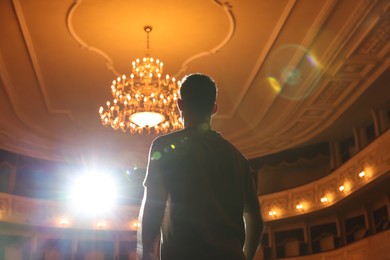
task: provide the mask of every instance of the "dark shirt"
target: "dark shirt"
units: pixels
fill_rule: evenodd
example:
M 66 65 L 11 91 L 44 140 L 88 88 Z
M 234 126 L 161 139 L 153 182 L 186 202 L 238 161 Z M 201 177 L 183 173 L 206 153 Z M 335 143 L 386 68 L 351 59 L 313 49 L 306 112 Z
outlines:
M 245 157 L 218 133 L 207 129 L 197 128 L 186 128 L 186 129 L 156 138 L 151 148 L 147 174 L 144 185 L 151 189 L 156 185 L 163 185 L 168 192 L 168 198 L 164 221 L 162 226 L 161 259 L 165 260 L 208 259 L 245 259 L 242 249 L 244 244 L 245 232 L 243 217 L 244 210 L 249 211 L 259 210 L 259 205 L 249 165 Z

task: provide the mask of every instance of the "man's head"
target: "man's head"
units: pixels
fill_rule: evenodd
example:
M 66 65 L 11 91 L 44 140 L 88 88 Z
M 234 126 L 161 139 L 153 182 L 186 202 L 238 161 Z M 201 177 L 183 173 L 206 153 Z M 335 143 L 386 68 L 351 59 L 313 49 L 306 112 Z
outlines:
M 202 117 L 209 116 L 216 112 L 216 106 L 215 104 L 217 92 L 217 88 L 215 83 L 213 79 L 206 75 L 202 74 L 191 74 L 183 78 L 180 89 L 180 93 L 179 108 L 184 112 L 191 115 Z

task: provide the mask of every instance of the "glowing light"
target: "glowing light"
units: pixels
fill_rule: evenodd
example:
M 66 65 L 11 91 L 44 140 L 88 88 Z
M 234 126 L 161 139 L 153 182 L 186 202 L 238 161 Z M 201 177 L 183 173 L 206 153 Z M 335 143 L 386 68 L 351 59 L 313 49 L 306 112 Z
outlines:
M 59 221 L 59 225 L 62 226 L 68 226 L 70 222 L 69 221 L 67 218 L 61 218 Z
M 301 210 L 303 209 L 303 205 L 302 204 L 298 204 L 297 206 L 296 204 L 296 209 Z
M 89 215 L 99 215 L 108 213 L 112 209 L 115 204 L 117 196 L 116 191 L 116 186 L 113 179 L 109 176 L 105 174 L 84 174 L 75 180 L 71 188 L 70 194 L 71 200 L 72 205 L 77 212 L 82 213 Z
M 130 116 L 130 120 L 139 126 L 143 128 L 147 126 L 148 127 L 153 127 L 157 125 L 165 120 L 165 117 L 161 114 L 153 112 L 140 112 L 133 114 Z
M 281 91 L 281 87 L 279 81 L 273 77 L 268 77 L 267 79 L 272 88 L 278 93 Z
M 131 221 L 130 228 L 134 230 L 135 230 L 141 227 L 141 223 L 136 220 L 132 222 Z
M 172 145 L 170 146 L 173 150 L 174 149 L 176 148 L 174 144 L 170 144 Z
M 344 191 L 345 189 L 344 185 L 342 185 L 339 187 L 339 191 Z
M 107 223 L 104 221 L 100 221 L 96 224 L 97 228 L 98 228 L 102 229 L 107 227 Z
M 269 214 L 269 216 L 276 216 L 276 212 L 274 211 L 270 211 Z
M 284 98 L 295 100 L 304 99 L 311 95 L 318 86 L 321 79 L 322 67 L 313 53 L 308 49 L 299 45 L 288 45 L 275 49 L 269 56 L 266 62 L 266 77 L 271 87 Z
M 324 203 L 328 201 L 327 197 L 323 197 L 319 200 L 323 203 Z
M 365 177 L 366 173 L 365 175 L 365 171 L 363 171 L 359 173 L 359 177 L 361 178 Z

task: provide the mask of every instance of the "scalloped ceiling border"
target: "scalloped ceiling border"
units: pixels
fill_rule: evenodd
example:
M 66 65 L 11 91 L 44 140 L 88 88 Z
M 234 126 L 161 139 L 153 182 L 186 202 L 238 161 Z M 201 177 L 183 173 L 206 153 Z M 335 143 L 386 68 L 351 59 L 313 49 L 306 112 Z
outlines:
M 225 38 L 215 47 L 207 51 L 196 54 L 184 61 L 182 65 L 180 70 L 175 74 L 175 77 L 180 76 L 178 75 L 184 74 L 188 67 L 188 66 L 192 61 L 204 56 L 213 55 L 215 54 L 227 44 L 231 39 L 232 38 L 236 28 L 236 26 L 233 12 L 232 11 L 232 6 L 229 2 L 225 2 L 221 3 L 220 1 L 216 0 L 212 0 L 213 3 L 222 7 L 228 17 L 229 21 L 229 30 Z
M 113 63 L 113 61 L 108 54 L 107 54 L 100 49 L 93 46 L 89 45 L 78 36 L 73 27 L 73 21 L 72 23 L 73 14 L 82 1 L 83 0 L 74 0 L 73 4 L 70 6 L 67 14 L 66 21 L 66 25 L 69 32 L 71 36 L 80 46 L 81 47 L 89 51 L 94 52 L 101 56 L 102 56 L 106 63 L 107 68 L 116 76 L 117 76 L 121 75 L 115 69 Z
M 44 106 L 50 114 L 61 114 L 67 116 L 71 122 L 80 127 L 84 127 L 79 124 L 75 119 L 72 114 L 69 110 L 54 109 L 47 94 L 46 87 L 38 60 L 35 50 L 28 28 L 20 1 L 21 0 L 11 0 L 14 7 L 16 16 L 21 30 L 22 35 L 25 41 L 25 43 L 31 62 L 33 70 L 35 74 L 41 95 L 44 101 Z M 18 109 L 13 105 L 15 111 Z M 40 130 L 45 132 L 44 129 L 39 128 Z M 25 122 L 21 117 L 20 119 Z
M 208 51 L 201 52 L 192 56 L 183 62 L 179 71 L 175 74 L 176 78 L 187 70 L 189 64 L 193 61 L 201 57 L 215 54 L 229 42 L 233 35 L 235 30 L 235 21 L 233 13 L 231 4 L 228 2 L 222 2 L 218 0 L 210 0 L 215 4 L 222 7 L 228 18 L 229 22 L 229 28 L 228 32 L 226 36 L 219 44 Z M 116 76 L 120 75 L 115 68 L 113 60 L 109 55 L 102 50 L 96 47 L 90 45 L 80 38 L 76 32 L 73 27 L 73 21 L 72 23 L 73 14 L 77 8 L 83 0 L 74 0 L 73 4 L 70 7 L 66 18 L 66 22 L 69 33 L 80 46 L 81 47 L 89 51 L 94 52 L 103 57 L 106 63 L 108 70 L 112 72 Z

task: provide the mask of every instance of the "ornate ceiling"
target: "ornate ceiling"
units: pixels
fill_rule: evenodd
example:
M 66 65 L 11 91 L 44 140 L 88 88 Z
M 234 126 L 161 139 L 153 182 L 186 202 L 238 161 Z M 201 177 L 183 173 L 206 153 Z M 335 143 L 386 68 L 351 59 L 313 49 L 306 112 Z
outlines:
M 219 112 L 214 118 L 212 126 L 232 142 L 250 159 L 334 137 L 336 122 L 338 129 L 344 129 L 339 119 L 357 127 L 367 121 L 367 116 L 357 116 L 364 95 L 370 91 L 370 98 L 363 103 L 370 108 L 376 105 L 389 104 L 389 93 L 383 85 L 389 83 L 390 17 L 390 2 L 386 0 L 287 0 L 271 1 L 259 0 L 221 1 L 215 0 L 187 1 L 65 0 L 61 1 L 41 0 L 2 0 L 0 4 L 0 130 L 0 149 L 49 160 L 144 167 L 153 135 L 132 135 L 101 126 L 98 108 L 111 98 L 110 84 L 118 75 L 130 73 L 131 61 L 144 56 L 146 49 L 146 35 L 142 28 L 146 25 L 153 25 L 150 41 L 152 56 L 163 61 L 166 73 L 179 79 L 188 73 L 199 72 L 208 74 L 216 80 L 219 88 Z

